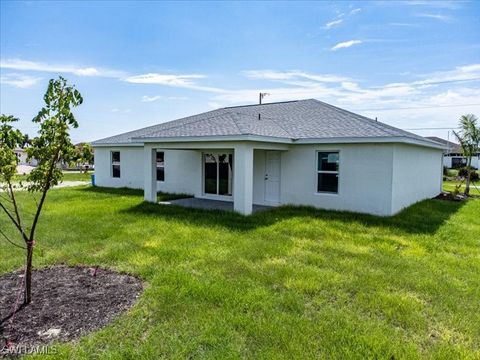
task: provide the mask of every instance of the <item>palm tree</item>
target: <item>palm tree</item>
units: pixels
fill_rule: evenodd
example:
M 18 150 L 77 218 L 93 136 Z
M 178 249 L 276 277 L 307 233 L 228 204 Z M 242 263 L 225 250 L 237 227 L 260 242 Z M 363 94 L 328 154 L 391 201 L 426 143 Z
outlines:
M 468 114 L 460 116 L 459 123 L 460 131 L 458 132 L 452 131 L 459 142 L 462 149 L 463 154 L 467 159 L 467 172 L 466 185 L 464 193 L 467 197 L 469 195 L 471 174 L 472 169 L 471 167 L 472 157 L 480 151 L 480 128 L 477 124 L 478 120 L 476 116 L 472 114 Z

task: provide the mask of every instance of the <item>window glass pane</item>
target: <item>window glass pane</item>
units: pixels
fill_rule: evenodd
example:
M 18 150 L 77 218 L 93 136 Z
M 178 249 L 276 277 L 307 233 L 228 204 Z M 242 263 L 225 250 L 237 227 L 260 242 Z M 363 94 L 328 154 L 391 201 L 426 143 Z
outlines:
M 120 152 L 116 151 L 112 152 L 112 162 L 120 162 Z
M 156 164 L 157 170 L 156 168 L 157 177 L 157 181 L 163 181 L 165 180 L 164 165 L 164 152 L 156 152 Z
M 112 165 L 112 177 L 116 178 L 120 178 L 120 165 Z
M 157 181 L 164 181 L 165 179 L 164 168 L 162 167 L 157 167 L 156 171 Z
M 339 157 L 339 156 L 338 152 L 319 152 L 318 155 L 318 171 L 338 171 Z
M 317 187 L 317 191 L 320 192 L 328 192 L 337 193 L 338 191 L 338 174 L 322 173 L 318 173 Z
M 205 154 L 204 160 L 205 162 L 204 169 L 205 173 L 204 184 L 205 190 L 204 188 L 205 193 L 212 194 L 217 194 L 217 160 L 214 154 Z
M 164 152 L 156 152 L 156 160 L 157 166 L 164 166 Z
M 226 154 L 222 154 L 218 156 L 219 168 L 219 195 L 231 195 L 231 176 L 229 176 L 231 173 L 231 166 L 230 162 L 231 156 Z

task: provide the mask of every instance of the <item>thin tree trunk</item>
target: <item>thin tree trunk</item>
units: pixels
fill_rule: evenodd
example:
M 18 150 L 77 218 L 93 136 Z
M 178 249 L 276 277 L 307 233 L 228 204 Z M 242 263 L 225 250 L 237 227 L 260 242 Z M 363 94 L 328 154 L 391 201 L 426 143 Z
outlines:
M 32 297 L 31 289 L 32 281 L 32 271 L 33 249 L 33 241 L 31 241 L 27 243 L 27 257 L 26 261 L 25 280 L 25 294 L 24 303 L 28 305 L 31 301 Z
M 471 171 L 471 160 L 472 160 L 471 156 L 469 156 L 467 162 L 467 171 L 466 184 L 464 194 L 465 196 L 469 196 L 470 187 Z
M 31 302 L 32 263 L 33 255 L 33 250 L 35 234 L 36 227 L 46 198 L 47 193 L 50 187 L 50 180 L 52 176 L 53 171 L 58 161 L 59 155 L 59 150 L 57 150 L 53 159 L 53 161 L 50 165 L 45 186 L 43 189 L 42 196 L 38 205 L 30 231 L 29 241 L 26 242 L 27 248 L 26 276 L 25 281 L 25 303 L 27 304 Z

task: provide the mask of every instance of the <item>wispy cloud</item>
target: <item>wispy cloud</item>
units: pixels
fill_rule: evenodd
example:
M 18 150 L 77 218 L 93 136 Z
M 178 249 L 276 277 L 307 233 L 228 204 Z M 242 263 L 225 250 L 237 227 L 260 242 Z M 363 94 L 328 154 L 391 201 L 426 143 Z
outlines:
M 453 21 L 453 18 L 450 16 L 442 14 L 421 13 L 420 13 L 417 13 L 413 16 L 427 18 L 438 20 L 444 22 L 449 22 Z
M 186 100 L 189 98 L 182 96 L 164 96 L 160 95 L 150 96 L 144 95 L 141 100 L 143 102 L 153 102 L 161 100 Z
M 361 11 L 361 8 L 356 8 L 351 10 L 347 13 L 348 14 L 342 13 L 338 14 L 338 15 L 324 25 L 323 28 L 328 30 L 343 23 L 347 18 Z
M 305 79 L 320 82 L 335 83 L 350 80 L 347 77 L 330 74 L 314 74 L 302 71 L 296 70 L 283 71 L 263 70 L 251 70 L 245 71 L 242 74 L 249 78 L 268 80 L 289 81 L 287 80 Z
M 463 1 L 454 0 L 452 1 L 442 1 L 438 0 L 434 1 L 429 0 L 427 1 L 420 1 L 413 0 L 409 1 L 405 1 L 399 2 L 401 4 L 413 6 L 417 6 L 433 8 L 445 9 L 454 10 L 461 8 L 462 6 Z
M 65 65 L 45 63 L 21 60 L 19 59 L 0 59 L 0 68 L 25 71 L 31 71 L 53 73 L 67 73 L 79 76 L 88 76 L 111 77 L 115 78 L 124 76 L 123 72 L 114 70 L 91 67 L 86 67 L 71 65 Z
M 311 74 L 298 70 L 294 71 L 250 70 L 242 73 L 249 78 L 261 79 L 282 84 L 279 86 L 263 86 L 261 90 L 269 93 L 269 101 L 282 101 L 296 99 L 315 98 L 375 117 L 386 112 L 398 115 L 405 115 L 404 108 L 427 106 L 433 107 L 446 105 L 473 104 L 480 104 L 480 89 L 468 85 L 480 82 L 480 64 L 470 64 L 447 70 L 423 74 L 407 74 L 413 80 L 409 82 L 402 82 L 388 83 L 380 86 L 366 87 L 352 79 L 338 75 L 327 75 Z M 254 102 L 258 95 L 258 87 L 238 90 L 229 90 L 210 99 L 211 106 L 217 107 L 243 103 L 250 101 Z M 447 114 L 454 114 L 454 109 Z M 391 108 L 399 108 L 396 112 Z M 395 123 L 400 126 L 400 121 Z
M 28 72 L 71 74 L 83 77 L 105 77 L 136 84 L 152 84 L 196 90 L 209 92 L 220 93 L 224 89 L 200 85 L 197 80 L 205 78 L 205 75 L 195 74 L 186 74 L 186 75 L 151 73 L 136 75 L 129 74 L 125 71 L 95 67 L 59 64 L 30 61 L 18 59 L 0 59 L 0 68 Z M 16 74 L 16 78 L 7 78 L 1 81 L 19 87 L 26 87 L 33 86 L 35 81 L 40 81 L 39 77 L 28 76 L 23 74 Z
M 411 23 L 395 22 L 391 22 L 386 24 L 389 26 L 404 27 L 418 27 L 418 24 Z
M 0 79 L 0 83 L 9 85 L 20 88 L 30 88 L 36 85 L 42 78 L 38 77 L 25 75 L 15 73 L 11 73 L 9 74 L 1 75 Z
M 223 92 L 223 89 L 212 87 L 204 86 L 197 84 L 195 80 L 205 78 L 205 75 L 195 74 L 178 75 L 170 74 L 148 73 L 147 74 L 135 75 L 124 78 L 124 81 L 131 83 L 140 84 L 150 84 L 170 86 L 210 92 Z
M 348 40 L 350 41 L 341 42 L 337 44 L 331 48 L 332 51 L 336 51 L 336 50 L 344 48 L 348 48 L 354 45 L 360 44 L 363 42 L 360 40 Z
M 336 19 L 338 20 L 334 20 L 326 23 L 324 27 L 324 28 L 329 29 L 333 27 L 342 23 L 343 21 L 343 19 Z

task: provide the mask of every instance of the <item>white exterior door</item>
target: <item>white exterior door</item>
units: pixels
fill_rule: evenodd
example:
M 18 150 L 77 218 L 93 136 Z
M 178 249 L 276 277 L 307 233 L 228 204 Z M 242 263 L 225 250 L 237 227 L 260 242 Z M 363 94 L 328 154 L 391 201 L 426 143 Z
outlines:
M 280 160 L 281 160 L 279 151 L 266 151 L 265 177 L 265 202 L 270 203 L 280 203 Z

